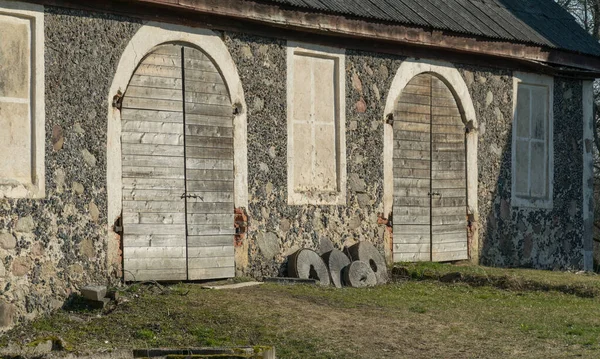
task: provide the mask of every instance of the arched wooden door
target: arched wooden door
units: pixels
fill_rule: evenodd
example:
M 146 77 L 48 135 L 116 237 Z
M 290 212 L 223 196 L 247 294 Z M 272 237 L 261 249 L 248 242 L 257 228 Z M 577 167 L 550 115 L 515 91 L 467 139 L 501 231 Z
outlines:
M 434 75 L 426 73 L 414 77 L 406 86 L 397 102 L 394 118 L 394 196 L 393 217 L 394 261 L 451 261 L 468 259 L 467 238 L 467 205 L 465 128 L 459 108 L 451 91 L 445 83 Z
M 215 64 L 202 52 L 196 49 L 179 45 L 164 45 L 157 48 L 142 61 L 136 70 L 124 95 L 121 114 L 122 122 L 123 244 L 125 280 L 189 280 L 234 277 L 234 250 L 233 243 L 234 227 L 233 118 L 231 102 L 225 83 Z

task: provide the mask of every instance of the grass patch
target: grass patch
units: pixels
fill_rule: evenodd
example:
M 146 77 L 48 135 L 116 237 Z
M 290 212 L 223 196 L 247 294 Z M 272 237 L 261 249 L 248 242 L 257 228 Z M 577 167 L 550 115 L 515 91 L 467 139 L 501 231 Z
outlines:
M 520 269 L 510 269 L 463 265 L 456 265 L 425 262 L 421 263 L 404 263 L 395 265 L 392 271 L 392 277 L 396 280 L 436 280 L 465 283 L 474 286 L 491 286 L 502 289 L 521 291 L 555 291 L 587 298 L 600 297 L 600 276 L 593 273 L 576 273 Z
M 227 339 L 223 338 L 218 338 L 214 329 L 210 328 L 200 327 L 196 327 L 191 333 L 196 339 L 199 346 L 214 347 L 223 346 L 228 344 Z
M 279 358 L 313 358 L 334 359 L 411 357 L 416 358 L 524 357 L 535 358 L 598 357 L 600 353 L 600 301 L 594 297 L 581 297 L 556 291 L 504 290 L 492 285 L 449 284 L 426 280 L 402 281 L 369 289 L 339 289 L 300 285 L 282 286 L 271 284 L 234 290 L 204 290 L 195 284 L 181 284 L 168 286 L 138 285 L 135 291 L 123 293 L 122 302 L 112 311 L 69 312 L 64 310 L 12 330 L 0 339 L 0 343 L 12 342 L 25 344 L 36 338 L 56 336 L 71 344 L 76 351 L 161 347 L 275 346 Z M 415 267 L 415 273 L 429 271 L 437 276 L 459 270 L 480 270 L 441 266 Z M 564 282 L 579 276 L 567 273 Z M 516 270 L 514 276 L 529 276 L 529 271 L 521 274 Z M 586 283 L 592 287 L 598 284 Z
M 154 332 L 148 329 L 141 329 L 137 331 L 136 331 L 134 335 L 136 338 L 147 341 L 152 341 L 156 338 Z

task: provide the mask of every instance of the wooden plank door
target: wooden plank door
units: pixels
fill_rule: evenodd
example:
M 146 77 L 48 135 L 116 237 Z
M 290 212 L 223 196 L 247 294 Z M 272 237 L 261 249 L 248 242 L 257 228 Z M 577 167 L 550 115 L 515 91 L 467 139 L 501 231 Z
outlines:
M 445 83 L 436 77 L 432 75 L 432 164 L 431 168 L 432 217 L 432 261 L 441 262 L 468 259 L 467 239 L 466 180 L 466 154 L 465 131 L 460 111 L 451 91 Z
M 125 280 L 192 280 L 234 277 L 235 273 L 233 240 L 234 228 L 233 112 L 227 88 L 221 75 L 210 59 L 199 50 L 175 45 L 166 45 L 158 48 L 146 57 L 137 68 L 124 95 L 122 111 L 123 226 L 124 266 Z
M 394 261 L 429 261 L 431 257 L 431 205 L 429 196 L 431 181 L 431 142 L 430 138 L 431 126 L 431 75 L 423 74 L 415 77 L 408 83 L 399 99 L 396 108 L 394 127 L 394 151 L 393 156 L 394 188 L 393 224 L 394 242 L 393 253 Z
M 231 101 L 224 81 L 218 70 L 209 58 L 199 50 L 186 47 L 184 52 L 185 116 L 186 187 L 188 280 L 234 277 L 235 273 L 233 238 L 234 234 L 234 218 L 233 113 Z
M 451 91 L 440 79 L 430 74 L 421 74 L 412 79 L 407 85 L 399 98 L 396 108 L 394 126 L 394 193 L 393 222 L 394 244 L 393 253 L 394 261 L 448 261 L 468 259 L 466 217 L 466 156 L 464 127 L 459 109 Z
M 183 139 L 183 116 L 181 54 L 181 46 L 166 45 L 159 48 L 145 58 L 136 70 L 124 95 L 121 114 L 122 124 L 123 241 L 124 271 L 125 280 L 141 281 L 146 280 L 187 280 L 185 221 L 185 201 L 181 196 L 185 191 L 185 171 Z

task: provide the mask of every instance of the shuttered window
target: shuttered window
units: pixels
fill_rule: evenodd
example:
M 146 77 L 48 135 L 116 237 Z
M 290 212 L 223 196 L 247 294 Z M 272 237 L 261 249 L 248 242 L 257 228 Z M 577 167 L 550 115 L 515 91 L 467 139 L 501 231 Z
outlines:
M 341 204 L 345 202 L 345 158 L 344 121 L 344 61 L 343 52 L 335 49 L 309 47 L 291 43 L 288 54 L 288 176 L 289 201 L 292 204 Z
M 529 207 L 551 207 L 552 203 L 552 90 L 552 77 L 526 74 L 515 74 L 515 94 L 513 132 L 513 205 Z

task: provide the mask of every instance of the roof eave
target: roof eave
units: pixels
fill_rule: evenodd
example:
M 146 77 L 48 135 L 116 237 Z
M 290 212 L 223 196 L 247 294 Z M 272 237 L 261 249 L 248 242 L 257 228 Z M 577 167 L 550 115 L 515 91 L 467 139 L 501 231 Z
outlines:
M 225 16 L 240 19 L 247 19 L 278 27 L 292 28 L 298 30 L 322 33 L 332 35 L 390 41 L 406 45 L 426 46 L 455 51 L 532 61 L 577 68 L 595 73 L 600 73 L 600 57 L 575 53 L 564 50 L 547 48 L 540 46 L 507 42 L 467 36 L 460 34 L 448 34 L 444 32 L 400 25 L 382 24 L 359 19 L 352 19 L 341 16 L 313 13 L 287 9 L 276 6 L 247 1 L 231 0 L 124 0 L 128 2 L 153 4 L 179 8 L 194 12 Z
M 575 76 L 591 78 L 600 77 L 600 57 L 534 45 L 495 40 L 491 39 L 407 26 L 372 22 L 362 19 L 355 19 L 341 16 L 302 11 L 249 1 L 231 0 L 127 0 L 103 1 L 101 5 L 88 4 L 84 5 L 77 1 L 61 0 L 32 0 L 35 2 L 73 7 L 98 8 L 120 13 L 141 16 L 140 12 L 132 14 L 133 6 L 142 5 L 149 9 L 163 8 L 195 16 L 219 17 L 242 22 L 250 22 L 282 29 L 322 35 L 369 41 L 440 50 L 446 53 L 450 52 L 499 58 L 517 62 L 526 62 L 529 66 L 544 65 L 549 68 L 562 67 L 571 70 L 554 70 Z

